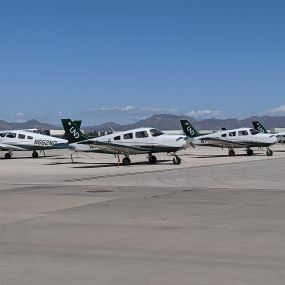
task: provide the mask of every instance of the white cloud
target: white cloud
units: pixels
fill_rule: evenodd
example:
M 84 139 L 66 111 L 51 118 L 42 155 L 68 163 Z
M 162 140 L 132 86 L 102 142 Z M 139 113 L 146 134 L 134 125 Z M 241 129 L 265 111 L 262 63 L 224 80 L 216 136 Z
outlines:
M 14 117 L 15 122 L 20 123 L 22 123 L 26 121 L 26 114 L 22 112 L 17 112 L 15 115 L 15 119 Z
M 105 111 L 121 111 L 125 112 L 132 111 L 136 110 L 136 107 L 132 106 L 126 106 L 122 107 L 115 106 L 111 107 L 103 107 L 98 110 Z
M 285 105 L 281 105 L 277 107 L 267 111 L 266 113 L 268 114 L 277 115 L 285 115 Z
M 196 111 L 192 110 L 186 113 L 185 115 L 193 117 L 202 118 L 214 117 L 220 115 L 221 113 L 221 111 L 215 110 L 209 110 L 205 109 L 207 110 L 198 110 Z

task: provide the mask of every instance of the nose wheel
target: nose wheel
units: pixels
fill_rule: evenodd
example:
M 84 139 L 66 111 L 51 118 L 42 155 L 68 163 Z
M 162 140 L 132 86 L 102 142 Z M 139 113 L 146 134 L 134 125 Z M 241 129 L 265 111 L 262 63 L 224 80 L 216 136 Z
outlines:
M 272 156 L 273 155 L 273 151 L 271 149 L 267 149 L 266 154 L 268 156 Z

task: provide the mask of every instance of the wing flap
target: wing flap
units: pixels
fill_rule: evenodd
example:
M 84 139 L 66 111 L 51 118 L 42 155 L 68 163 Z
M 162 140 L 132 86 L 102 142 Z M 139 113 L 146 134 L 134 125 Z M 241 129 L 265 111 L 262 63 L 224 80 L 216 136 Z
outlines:
M 222 147 L 242 147 L 246 146 L 246 143 L 240 142 L 235 142 L 228 140 L 216 138 L 206 137 L 202 139 L 205 141 L 210 141 Z

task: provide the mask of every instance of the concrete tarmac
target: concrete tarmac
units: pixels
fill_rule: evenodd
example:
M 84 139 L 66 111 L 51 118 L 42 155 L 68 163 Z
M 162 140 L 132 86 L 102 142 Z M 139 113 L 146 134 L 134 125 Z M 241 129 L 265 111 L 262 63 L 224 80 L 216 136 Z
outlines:
M 244 150 L 238 150 L 236 157 L 228 157 L 226 150 L 211 148 L 196 148 L 181 152 L 182 163 L 178 166 L 172 164 L 172 156 L 158 155 L 159 163 L 155 165 L 147 164 L 145 155 L 132 156 L 132 165 L 125 167 L 117 167 L 115 158 L 111 155 L 94 154 L 74 156 L 74 163 L 70 163 L 70 151 L 48 151 L 47 156 L 32 160 L 30 152 L 15 152 L 12 160 L 0 160 L 0 285 L 14 285 L 95 284 L 154 285 L 195 284 L 200 285 L 285 284 L 285 178 L 284 174 L 285 158 L 285 146 L 279 145 L 272 147 L 275 155 L 268 157 L 261 149 L 252 157 L 246 156 Z

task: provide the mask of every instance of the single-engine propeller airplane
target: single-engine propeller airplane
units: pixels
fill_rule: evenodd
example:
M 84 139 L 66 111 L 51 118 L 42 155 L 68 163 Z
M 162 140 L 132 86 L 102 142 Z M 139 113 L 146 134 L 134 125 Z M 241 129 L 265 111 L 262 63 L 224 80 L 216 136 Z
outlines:
M 90 139 L 81 132 L 79 128 L 77 128 L 73 121 L 69 119 L 62 119 L 62 123 L 65 131 L 65 136 L 68 140 L 71 150 L 82 152 L 93 152 L 113 154 L 119 157 L 120 154 L 125 155 L 122 161 L 123 165 L 129 165 L 131 162 L 130 155 L 143 154 L 148 154 L 148 159 L 151 164 L 155 164 L 157 160 L 155 153 L 168 153 L 174 155 L 173 164 L 181 164 L 181 158 L 175 153 L 178 151 L 185 148 L 187 144 L 185 136 L 177 135 L 168 135 L 154 128 L 139 128 L 121 132 L 117 132 L 112 134 Z
M 9 151 L 4 155 L 5 159 L 10 159 L 14 151 L 32 151 L 32 157 L 37 159 L 38 155 L 38 150 L 43 151 L 50 149 L 55 149 L 68 148 L 68 141 L 64 139 L 59 138 L 45 135 L 37 133 L 31 131 L 19 130 L 8 130 L 6 131 L 0 131 L 0 150 L 5 151 Z
M 267 156 L 273 156 L 273 151 L 269 147 L 277 142 L 276 136 L 271 134 L 266 134 L 260 133 L 254 129 L 250 128 L 241 128 L 229 130 L 219 131 L 215 133 L 205 135 L 201 135 L 187 120 L 181 120 L 182 129 L 187 137 L 189 137 L 194 145 L 205 146 L 219 147 L 224 148 L 228 148 L 229 152 L 229 156 L 234 156 L 235 154 L 234 148 L 245 148 L 247 152 L 247 155 L 253 155 L 252 147 L 266 147 L 267 151 L 266 152 Z

